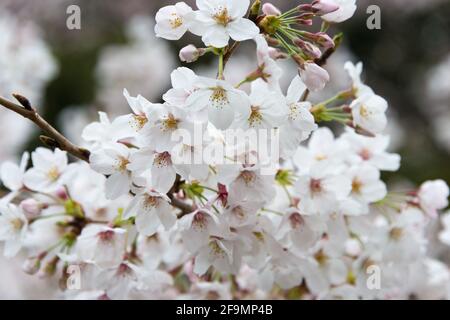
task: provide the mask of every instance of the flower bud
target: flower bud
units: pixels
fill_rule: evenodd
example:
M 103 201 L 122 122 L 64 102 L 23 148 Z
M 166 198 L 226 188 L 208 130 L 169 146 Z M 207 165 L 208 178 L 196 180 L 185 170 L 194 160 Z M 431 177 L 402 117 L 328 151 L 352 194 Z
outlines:
M 269 47 L 268 53 L 269 51 L 269 56 L 274 60 L 282 59 L 286 59 L 288 56 L 287 54 L 278 49 L 271 47 Z
M 306 38 L 308 40 L 317 44 L 326 49 L 331 48 L 335 46 L 334 40 L 327 34 L 325 32 L 321 32 L 313 33 L 304 31 L 303 33 L 302 31 L 302 37 Z
M 199 57 L 205 54 L 205 50 L 196 48 L 194 45 L 190 44 L 180 50 L 179 55 L 180 60 L 183 62 L 191 63 L 197 61 Z
M 320 16 L 337 11 L 339 9 L 339 5 L 338 5 L 331 1 L 327 0 L 314 0 L 312 4 L 312 9 L 315 14 L 319 16 Z
M 419 190 L 417 194 L 418 195 L 419 203 L 421 207 L 429 217 L 437 217 L 437 211 L 445 208 L 448 206 L 449 188 L 446 182 L 442 180 L 436 180 L 432 181 L 427 181 L 421 185 Z
M 63 200 L 67 200 L 68 198 L 67 192 L 66 191 L 64 187 L 61 187 L 57 189 L 55 193 L 57 197 Z
M 39 257 L 31 257 L 27 259 L 26 259 L 22 266 L 22 270 L 26 273 L 30 275 L 34 275 L 35 274 L 40 270 L 41 264 L 41 258 Z
M 314 92 L 322 90 L 330 79 L 327 71 L 316 64 L 311 62 L 306 62 L 299 68 L 299 72 L 302 79 L 305 84 L 308 88 L 310 90 Z
M 326 49 L 335 47 L 335 43 L 333 39 L 327 34 L 323 32 L 320 32 L 316 33 L 316 43 L 322 47 Z
M 294 42 L 303 52 L 306 55 L 312 60 L 317 59 L 321 57 L 322 53 L 318 47 L 310 43 L 298 38 L 299 39 L 294 40 Z
M 265 15 L 270 15 L 277 16 L 281 15 L 281 11 L 276 7 L 272 4 L 270 3 L 266 3 L 262 6 L 262 10 Z
M 300 13 L 311 12 L 313 11 L 312 4 L 302 4 L 297 7 L 297 8 Z
M 32 198 L 28 198 L 30 199 L 23 200 L 20 204 L 20 208 L 21 208 L 28 219 L 32 219 L 38 217 L 46 206 L 46 205 L 39 202 Z

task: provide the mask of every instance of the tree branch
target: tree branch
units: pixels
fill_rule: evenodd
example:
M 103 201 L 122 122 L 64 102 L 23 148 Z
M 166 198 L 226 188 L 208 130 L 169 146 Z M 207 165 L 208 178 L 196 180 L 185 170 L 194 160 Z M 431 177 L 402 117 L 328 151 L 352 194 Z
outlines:
M 48 137 L 40 138 L 44 141 L 52 141 L 52 146 L 57 147 L 84 161 L 89 162 L 90 151 L 75 145 L 71 142 L 44 119 L 40 116 L 25 97 L 18 95 L 13 95 L 22 105 L 22 106 L 0 97 L 0 105 L 28 119 L 34 123 L 48 135 L 51 140 Z

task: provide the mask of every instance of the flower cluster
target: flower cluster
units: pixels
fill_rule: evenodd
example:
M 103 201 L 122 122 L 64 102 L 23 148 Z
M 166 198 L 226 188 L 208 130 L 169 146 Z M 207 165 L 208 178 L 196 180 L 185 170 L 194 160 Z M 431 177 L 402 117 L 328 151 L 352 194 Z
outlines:
M 164 298 L 285 298 L 322 299 L 448 297 L 449 270 L 427 252 L 427 226 L 448 204 L 449 188 L 443 180 L 429 181 L 406 192 L 390 192 L 381 178 L 381 171 L 398 171 L 401 157 L 388 151 L 389 137 L 385 134 L 387 102 L 361 80 L 362 64 L 346 63 L 344 67 L 352 80 L 351 87 L 316 105 L 308 101 L 309 90 L 322 90 L 329 77 L 322 65 L 339 44 L 340 36 L 332 38 L 325 33 L 332 24 L 349 19 L 355 10 L 355 1 L 319 0 L 298 6 L 284 13 L 269 3 L 227 0 L 197 0 L 197 12 L 184 3 L 162 8 L 156 16 L 155 30 L 158 36 L 171 40 L 180 39 L 187 30 L 200 37 L 207 47 L 198 49 L 193 44 L 183 49 L 179 56 L 185 61 L 194 61 L 206 54 L 218 55 L 217 78 L 202 77 L 184 66 L 171 73 L 172 87 L 163 97 L 163 103 L 153 103 L 140 95 L 135 97 L 123 91 L 131 112 L 113 119 L 101 112 L 99 122 L 90 123 L 83 131 L 83 138 L 89 145 L 89 163 L 69 163 L 65 151 L 39 148 L 31 155 L 33 167 L 27 168 L 28 154 L 24 155 L 21 165 L 3 163 L 0 178 L 11 192 L 1 200 L 0 240 L 5 241 L 5 255 L 13 256 L 24 246 L 31 254 L 24 267 L 27 272 L 48 275 L 59 273 L 64 297 L 85 299 Z M 229 83 L 224 76 L 224 69 L 238 42 L 251 39 L 256 45 L 255 70 L 239 83 Z M 279 81 L 282 73 L 276 60 L 292 57 L 300 70 L 285 93 L 281 91 Z M 321 31 L 315 34 L 300 30 L 302 26 L 313 24 L 316 18 L 323 21 Z M 337 136 L 323 123 L 332 123 L 345 127 L 344 133 Z M 240 89 L 242 83 L 251 83 L 250 94 Z M 440 238 L 448 243 L 448 231 L 443 231 Z M 277 152 L 268 156 L 266 151 L 274 146 Z M 79 278 L 73 279 L 74 266 L 79 272 Z

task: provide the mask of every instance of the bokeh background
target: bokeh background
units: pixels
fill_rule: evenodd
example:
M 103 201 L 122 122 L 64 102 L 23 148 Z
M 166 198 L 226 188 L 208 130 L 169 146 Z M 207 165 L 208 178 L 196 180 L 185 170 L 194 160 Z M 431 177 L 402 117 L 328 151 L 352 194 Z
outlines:
M 97 111 L 108 111 L 112 116 L 127 112 L 128 107 L 121 93 L 125 87 L 134 95 L 141 94 L 155 103 L 170 86 L 170 71 L 181 64 L 177 57 L 179 49 L 190 42 L 201 46 L 199 39 L 186 36 L 176 43 L 155 38 L 153 32 L 154 15 L 159 8 L 177 1 L 155 0 L 0 0 L 0 96 L 10 98 L 13 91 L 27 95 L 45 118 L 72 139 L 82 144 L 80 137 L 83 126 L 97 118 Z M 392 150 L 402 154 L 402 166 L 400 171 L 386 177 L 393 185 L 418 184 L 424 180 L 441 178 L 450 183 L 450 0 L 357 0 L 358 10 L 353 18 L 331 29 L 332 34 L 343 30 L 345 35 L 343 45 L 331 59 L 326 67 L 334 79 L 320 95 L 311 96 L 316 101 L 328 97 L 349 84 L 342 64 L 347 60 L 364 62 L 364 80 L 380 95 L 384 96 L 390 104 L 388 132 L 392 135 Z M 17 160 L 24 150 L 30 150 L 39 145 L 39 132 L 24 120 L 8 111 L 0 110 L 0 161 Z M 42 281 L 21 274 L 19 261 L 6 262 L 0 259 L 0 298 L 41 298 L 50 297 L 55 284 L 43 285 Z M 254 45 L 250 43 L 242 46 L 227 67 L 226 78 L 238 82 L 255 67 L 251 50 Z M 76 3 L 81 9 L 81 30 L 70 30 L 66 27 L 67 7 Z M 374 4 L 381 8 L 381 30 L 367 30 L 367 7 Z M 205 75 L 215 75 L 216 62 L 207 58 L 189 67 Z M 295 66 L 286 61 L 281 63 L 286 73 L 282 82 L 285 87 L 295 75 Z M 305 1 L 272 0 L 276 6 L 286 9 Z M 188 0 L 189 5 L 194 6 L 194 1 Z

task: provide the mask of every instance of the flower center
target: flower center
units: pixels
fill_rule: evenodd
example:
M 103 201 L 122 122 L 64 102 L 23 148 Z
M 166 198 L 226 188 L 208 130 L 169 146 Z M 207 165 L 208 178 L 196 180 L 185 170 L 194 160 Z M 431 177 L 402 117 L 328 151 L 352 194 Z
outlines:
M 369 150 L 367 149 L 362 149 L 359 154 L 359 155 L 362 159 L 366 161 L 370 159 L 371 158 L 371 154 Z
M 245 214 L 244 209 L 240 206 L 236 206 L 236 207 L 232 209 L 232 212 L 234 216 L 240 220 L 243 220 L 245 218 Z
M 316 253 L 314 257 L 319 264 L 320 265 L 322 266 L 326 264 L 328 259 L 328 258 L 322 250 L 320 250 L 320 251 Z
M 352 193 L 357 193 L 357 194 L 361 193 L 362 185 L 363 185 L 362 182 L 355 178 L 352 182 Z
M 171 15 L 170 24 L 172 29 L 174 29 L 178 28 L 183 25 L 183 21 L 182 17 L 181 17 L 176 13 L 172 13 Z
M 322 161 L 327 159 L 327 156 L 323 154 L 317 154 L 315 157 L 316 160 L 318 161 Z
M 153 196 L 147 195 L 146 195 L 144 199 L 143 205 L 146 210 L 156 207 L 158 199 L 158 198 Z
M 147 117 L 144 115 L 134 115 L 133 118 L 134 122 L 133 120 L 132 126 L 136 128 L 138 130 L 142 129 L 148 121 Z
M 366 107 L 367 106 L 362 105 L 360 109 L 360 113 L 359 111 L 361 117 L 366 118 L 369 116 L 370 116 L 370 112 L 369 111 Z
M 295 103 L 293 103 L 289 105 L 289 114 L 288 116 L 290 120 L 295 121 L 297 119 L 298 115 L 298 105 Z
M 297 229 L 301 227 L 304 223 L 304 220 L 299 213 L 294 213 L 290 215 L 289 219 L 291 226 L 293 229 Z
M 390 237 L 394 240 L 400 240 L 400 239 L 403 235 L 403 230 L 400 228 L 396 227 L 396 228 L 391 229 L 390 233 Z
M 160 168 L 169 166 L 172 162 L 171 161 L 171 157 L 169 153 L 168 152 L 164 152 L 156 155 L 154 160 L 153 165 Z
M 10 222 L 14 230 L 17 231 L 21 230 L 24 224 L 24 223 L 21 219 L 17 218 L 10 221 Z
M 163 120 L 163 124 L 162 129 L 164 131 L 172 131 L 177 129 L 179 120 L 174 117 L 173 114 L 169 114 L 167 118 L 168 119 Z
M 216 8 L 215 13 L 213 16 L 214 20 L 219 24 L 225 26 L 227 26 L 230 21 L 231 23 L 232 18 L 229 16 L 227 7 L 220 6 Z
M 117 165 L 116 167 L 118 171 L 123 172 L 127 170 L 127 166 L 130 162 L 127 158 L 120 156 L 117 161 Z
M 194 217 L 193 219 L 192 226 L 197 229 L 202 229 L 206 228 L 207 224 L 207 219 L 206 214 L 202 212 L 198 212 Z
M 263 119 L 262 115 L 260 112 L 260 108 L 256 106 L 252 106 L 251 109 L 251 113 L 248 120 L 249 126 L 253 127 L 262 123 L 262 119 Z
M 250 171 L 244 171 L 240 174 L 240 178 L 242 178 L 246 184 L 247 185 L 248 185 L 252 183 L 256 180 L 256 174 L 254 172 Z
M 212 241 L 209 243 L 210 251 L 211 255 L 221 258 L 225 257 L 225 251 L 221 248 L 217 242 L 218 241 Z
M 317 179 L 311 179 L 310 184 L 310 189 L 312 193 L 320 193 L 322 190 L 321 181 Z
M 221 87 L 215 87 L 217 88 L 213 88 L 213 91 L 210 97 L 210 101 L 213 105 L 214 107 L 222 109 L 224 107 L 229 104 L 229 103 L 226 90 Z
M 99 239 L 104 242 L 111 242 L 114 237 L 114 232 L 111 230 L 107 230 L 99 233 L 98 234 Z
M 47 173 L 47 178 L 53 182 L 57 181 L 60 175 L 59 171 L 57 167 L 52 167 Z

